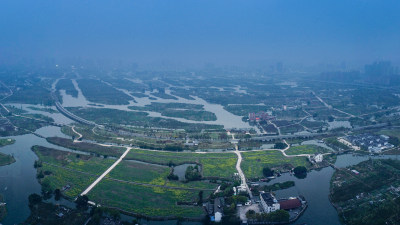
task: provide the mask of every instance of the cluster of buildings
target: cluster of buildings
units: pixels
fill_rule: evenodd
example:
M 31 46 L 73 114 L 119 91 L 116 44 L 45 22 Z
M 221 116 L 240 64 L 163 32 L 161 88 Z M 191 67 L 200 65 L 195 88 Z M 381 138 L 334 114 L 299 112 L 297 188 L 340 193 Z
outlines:
M 286 199 L 282 199 L 278 200 L 276 198 L 273 194 L 268 192 L 265 192 L 260 194 L 260 200 L 262 208 L 265 213 L 270 213 L 279 210 L 292 210 L 301 208 L 306 202 L 298 197 L 294 197 Z
M 272 113 L 266 112 L 260 111 L 262 112 L 255 113 L 253 112 L 249 113 L 249 120 L 250 122 L 254 122 L 267 121 L 275 119 L 275 117 L 270 114 Z
M 383 150 L 392 148 L 395 146 L 389 143 L 389 136 L 383 135 L 377 135 L 371 134 L 365 133 L 367 134 L 361 134 L 357 135 L 347 136 L 343 139 L 348 142 L 353 146 L 356 146 L 352 148 L 354 148 L 367 150 L 371 153 L 381 153 Z

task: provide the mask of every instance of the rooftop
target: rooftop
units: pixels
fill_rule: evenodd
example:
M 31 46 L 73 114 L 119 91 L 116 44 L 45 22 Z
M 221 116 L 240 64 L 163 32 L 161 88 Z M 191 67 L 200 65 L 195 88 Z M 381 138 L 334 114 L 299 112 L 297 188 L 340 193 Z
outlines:
M 296 198 L 295 199 L 291 199 L 285 200 L 279 202 L 280 204 L 280 208 L 286 210 L 294 209 L 300 207 L 302 205 L 300 200 Z

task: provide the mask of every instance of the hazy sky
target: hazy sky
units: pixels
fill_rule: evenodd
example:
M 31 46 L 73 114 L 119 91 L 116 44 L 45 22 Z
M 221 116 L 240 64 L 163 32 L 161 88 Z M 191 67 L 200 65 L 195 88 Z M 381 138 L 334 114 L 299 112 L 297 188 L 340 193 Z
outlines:
M 81 0 L 1 0 L 0 5 L 0 59 L 4 60 L 15 57 L 36 58 L 60 58 L 76 57 L 87 59 L 123 59 L 140 63 L 167 61 L 188 64 L 208 62 L 234 64 L 245 64 L 249 62 L 280 61 L 287 63 L 296 63 L 313 64 L 319 63 L 358 62 L 362 63 L 377 60 L 391 60 L 396 63 L 400 61 L 400 0 L 263 0 L 257 1 L 245 0 L 241 1 L 225 0 L 196 1 L 186 0 L 179 1 L 171 0 L 152 1 L 148 0 L 95 0 L 91 1 Z

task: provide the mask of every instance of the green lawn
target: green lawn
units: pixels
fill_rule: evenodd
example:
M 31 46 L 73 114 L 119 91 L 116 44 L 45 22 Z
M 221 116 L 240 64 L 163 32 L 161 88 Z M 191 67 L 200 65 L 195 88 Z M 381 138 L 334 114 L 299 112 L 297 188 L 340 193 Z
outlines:
M 246 152 L 242 153 L 243 160 L 241 166 L 241 167 L 247 178 L 263 177 L 262 170 L 264 167 L 268 167 L 280 170 L 288 170 L 297 166 L 309 166 L 310 164 L 306 157 L 285 157 L 281 152 L 277 151 L 260 151 L 256 152 Z
M 158 151 L 148 151 L 144 150 L 132 149 L 127 156 L 126 159 L 132 159 L 140 161 L 164 165 L 171 163 L 178 165 L 188 163 L 194 163 L 201 164 L 202 166 L 203 177 L 213 177 L 230 178 L 236 171 L 235 165 L 237 161 L 236 155 L 232 153 L 208 153 L 204 154 L 190 153 L 162 152 Z

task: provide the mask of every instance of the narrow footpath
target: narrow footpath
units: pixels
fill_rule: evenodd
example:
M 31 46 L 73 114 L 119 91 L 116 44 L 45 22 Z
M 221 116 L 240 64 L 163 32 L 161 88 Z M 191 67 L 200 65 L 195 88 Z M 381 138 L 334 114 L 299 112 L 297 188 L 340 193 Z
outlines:
M 88 194 L 104 177 L 116 167 L 129 152 L 129 151 L 133 148 L 129 147 L 127 149 L 116 162 L 112 165 L 101 175 L 85 190 L 81 193 L 81 196 Z

